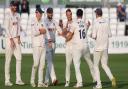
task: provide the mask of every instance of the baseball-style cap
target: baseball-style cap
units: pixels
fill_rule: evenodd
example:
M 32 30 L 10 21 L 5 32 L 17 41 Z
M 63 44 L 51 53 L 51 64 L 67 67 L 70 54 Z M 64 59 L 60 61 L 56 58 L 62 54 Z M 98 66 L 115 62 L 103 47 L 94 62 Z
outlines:
M 101 8 L 97 8 L 95 11 L 96 14 L 101 15 L 102 15 L 102 9 Z
M 49 7 L 48 9 L 47 7 L 47 13 L 53 13 L 53 8 Z
M 10 4 L 10 6 L 16 6 L 16 2 L 15 1 L 11 1 Z
M 43 13 L 45 12 L 39 7 L 37 8 L 36 9 L 35 13 L 38 12 L 42 14 Z

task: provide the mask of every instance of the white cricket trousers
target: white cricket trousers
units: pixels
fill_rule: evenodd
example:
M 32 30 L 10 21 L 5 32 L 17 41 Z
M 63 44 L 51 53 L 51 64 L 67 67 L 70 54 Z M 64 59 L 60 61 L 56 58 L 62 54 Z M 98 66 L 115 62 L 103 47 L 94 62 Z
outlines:
M 72 62 L 73 58 L 72 51 L 72 46 L 68 45 L 66 45 L 65 55 L 66 57 L 66 70 L 65 74 L 66 82 L 70 82 L 70 71 L 71 73 L 70 69 Z
M 21 48 L 19 43 L 18 45 L 18 39 L 17 38 L 13 38 L 14 42 L 16 47 L 15 48 L 11 48 L 10 43 L 11 45 L 10 40 L 10 38 L 6 38 L 6 48 L 5 52 L 6 50 L 5 55 L 5 82 L 9 82 L 10 80 L 10 64 L 13 53 L 16 59 L 16 81 L 21 81 L 21 58 L 22 60 L 21 52 Z
M 45 82 L 48 83 L 49 83 L 50 78 L 53 83 L 57 78 L 56 77 L 53 61 L 54 60 L 55 48 L 55 43 L 53 43 L 52 46 L 52 48 L 49 48 L 47 44 L 46 47 L 46 61 L 47 65 L 46 70 Z
M 94 76 L 94 72 L 93 63 L 90 55 L 90 51 L 88 47 L 88 44 L 81 45 L 83 44 L 79 45 L 75 45 L 74 43 L 73 48 L 73 60 L 75 68 L 76 77 L 77 81 L 77 83 L 82 83 L 82 78 L 80 69 L 80 65 L 81 57 L 83 56 L 87 63 L 89 67 L 93 80 L 95 80 Z
M 99 66 L 100 60 L 101 62 L 102 67 L 111 81 L 113 78 L 113 76 L 111 72 L 109 67 L 108 66 L 108 50 L 105 50 L 101 51 L 94 51 L 94 61 L 93 59 L 94 63 L 94 66 L 95 74 L 97 82 L 97 84 L 101 84 L 100 75 Z
M 35 78 L 37 70 L 38 70 L 38 83 L 42 83 L 43 81 L 43 76 L 45 64 L 45 59 L 46 51 L 45 47 L 33 47 L 33 63 L 31 77 L 31 83 L 35 83 Z

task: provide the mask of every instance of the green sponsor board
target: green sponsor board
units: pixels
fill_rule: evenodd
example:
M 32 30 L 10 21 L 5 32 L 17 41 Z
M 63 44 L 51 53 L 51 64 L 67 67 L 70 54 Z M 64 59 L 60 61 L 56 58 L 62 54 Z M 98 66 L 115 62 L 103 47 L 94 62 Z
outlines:
M 44 4 L 48 4 L 50 1 L 51 0 L 41 0 Z

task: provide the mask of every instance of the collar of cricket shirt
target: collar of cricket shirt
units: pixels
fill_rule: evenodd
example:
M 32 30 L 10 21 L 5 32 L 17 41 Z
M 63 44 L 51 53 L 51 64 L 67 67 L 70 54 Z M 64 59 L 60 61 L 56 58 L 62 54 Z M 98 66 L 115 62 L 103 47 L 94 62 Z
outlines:
M 48 22 L 53 22 L 53 18 L 51 19 L 46 18 Z
M 69 21 L 67 21 L 68 24 L 72 24 L 73 22 L 73 20 Z
M 17 12 L 14 12 L 14 13 L 10 10 L 11 17 L 12 16 L 16 16 L 17 14 Z

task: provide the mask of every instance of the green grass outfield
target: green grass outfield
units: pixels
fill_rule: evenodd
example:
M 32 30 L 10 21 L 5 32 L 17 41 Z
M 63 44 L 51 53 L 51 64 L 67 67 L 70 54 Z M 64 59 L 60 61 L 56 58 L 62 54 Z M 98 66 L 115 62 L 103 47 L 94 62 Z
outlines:
M 116 89 L 128 89 L 128 54 L 120 54 L 116 55 L 109 55 L 109 64 L 111 69 L 117 80 L 117 83 L 118 85 Z M 26 85 L 22 86 L 13 85 L 12 87 L 5 87 L 4 84 L 4 64 L 5 60 L 4 55 L 0 55 L 0 89 L 41 89 L 39 88 L 32 88 L 29 83 L 30 79 L 32 63 L 32 55 L 23 55 L 22 68 L 22 78 Z M 75 89 L 72 87 L 76 82 L 75 74 L 74 70 L 74 66 L 72 64 L 71 71 L 71 83 L 69 88 L 65 88 L 64 86 L 65 82 L 65 56 L 63 55 L 56 55 L 55 58 L 54 62 L 55 64 L 55 68 L 58 80 L 59 80 L 59 84 L 56 86 L 50 86 L 46 89 Z M 87 65 L 85 61 L 83 59 L 81 65 L 81 69 L 84 85 L 84 87 L 80 89 L 94 89 L 92 88 L 94 84 L 92 82 L 91 76 Z M 111 83 L 103 70 L 101 68 L 101 78 L 103 85 L 103 89 L 114 89 L 111 87 Z M 11 79 L 14 84 L 15 82 L 15 61 L 13 56 L 13 59 L 11 63 Z

